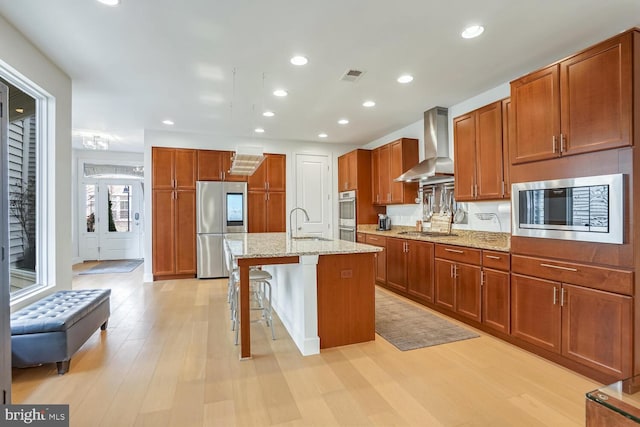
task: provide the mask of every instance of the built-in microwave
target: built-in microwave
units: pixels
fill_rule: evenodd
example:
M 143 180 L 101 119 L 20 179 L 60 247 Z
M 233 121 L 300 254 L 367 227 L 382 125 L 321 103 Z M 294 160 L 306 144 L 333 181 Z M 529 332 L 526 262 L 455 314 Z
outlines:
M 512 184 L 512 235 L 517 236 L 547 238 L 622 244 L 624 239 L 624 174 L 619 174 L 519 183 Z

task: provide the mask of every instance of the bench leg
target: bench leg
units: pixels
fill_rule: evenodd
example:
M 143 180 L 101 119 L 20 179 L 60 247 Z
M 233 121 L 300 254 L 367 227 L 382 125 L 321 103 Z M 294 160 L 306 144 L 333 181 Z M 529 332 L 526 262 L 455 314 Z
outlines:
M 108 324 L 108 320 L 107 320 L 101 325 L 100 329 L 103 330 L 103 331 L 107 329 Z
M 56 362 L 57 364 L 58 375 L 63 375 L 67 372 L 68 372 L 70 365 L 70 360 L 65 360 L 67 361 L 60 361 Z

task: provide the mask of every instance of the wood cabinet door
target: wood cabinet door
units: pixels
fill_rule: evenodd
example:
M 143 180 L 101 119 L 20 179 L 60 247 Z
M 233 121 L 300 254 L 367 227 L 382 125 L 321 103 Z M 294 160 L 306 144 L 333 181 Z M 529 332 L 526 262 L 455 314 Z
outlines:
M 475 200 L 476 152 L 476 114 L 473 112 L 453 119 L 454 141 L 454 156 L 456 160 L 454 163 L 454 171 L 455 187 L 454 191 L 456 201 Z
M 374 205 L 378 205 L 382 203 L 380 183 L 381 182 L 380 169 L 380 149 L 375 149 L 372 153 L 372 160 L 371 158 L 372 166 L 372 199 Z
M 338 191 L 340 192 L 348 190 L 349 184 L 348 169 L 347 171 L 348 165 L 348 158 L 347 160 L 348 153 L 339 157 L 338 158 Z
M 173 189 L 175 169 L 175 153 L 174 149 L 168 148 L 152 147 L 152 189 Z
M 346 170 L 347 182 L 347 190 L 358 190 L 358 152 L 359 151 L 355 150 L 347 154 Z
M 510 151 L 509 153 L 510 141 L 515 139 L 513 135 L 513 125 L 511 103 L 511 98 L 502 100 L 502 122 L 503 126 L 502 135 L 503 177 L 504 187 L 503 198 L 510 199 L 511 188 L 510 173 Z
M 176 261 L 176 274 L 196 274 L 196 194 L 194 190 L 188 190 L 186 191 L 175 191 L 175 223 L 176 230 L 175 239 Z
M 481 294 L 481 268 L 477 266 L 465 264 L 457 264 L 454 266 L 455 286 L 455 311 L 460 314 L 481 323 L 481 303 L 482 299 Z
M 266 159 L 267 165 L 267 173 L 268 191 L 286 191 L 286 156 L 281 154 L 268 154 Z
M 406 291 L 407 277 L 407 259 L 405 249 L 405 245 L 406 241 L 404 239 L 388 238 L 386 240 L 387 281 L 387 285 L 392 288 L 403 292 Z
M 435 267 L 435 278 L 434 283 L 435 299 L 435 303 L 452 311 L 455 309 L 455 293 L 453 271 L 454 263 L 443 259 L 435 259 L 434 265 Z
M 563 155 L 567 155 L 631 145 L 633 98 L 632 75 L 632 33 L 628 33 L 618 38 L 602 43 L 582 53 L 560 63 L 561 119 L 563 142 Z
M 383 248 L 385 250 L 376 253 L 376 270 L 375 279 L 377 283 L 385 284 L 387 283 L 386 262 L 387 257 L 386 254 L 386 238 L 382 236 L 378 236 L 374 235 L 366 234 L 365 243 Z
M 404 173 L 403 152 L 403 140 L 396 141 L 390 145 L 389 181 L 390 198 L 389 202 L 395 204 L 402 204 L 404 199 L 404 183 L 395 181 L 393 180 Z
M 276 192 L 270 191 L 267 193 L 266 216 L 266 232 L 286 232 L 286 192 Z
M 482 283 L 482 321 L 486 326 L 509 335 L 510 319 L 509 305 L 510 299 L 510 276 L 508 272 L 489 269 L 484 269 L 482 273 L 483 274 Z
M 175 149 L 175 188 L 179 190 L 195 190 L 197 175 L 197 154 L 196 150 L 188 149 Z
M 267 174 L 268 166 L 267 164 L 268 156 L 265 156 L 265 158 L 259 167 L 255 170 L 253 174 L 247 177 L 247 185 L 248 191 L 267 191 Z
M 512 164 L 521 163 L 551 158 L 559 156 L 560 110 L 559 65 L 553 65 L 523 77 L 511 83 L 511 97 L 513 112 L 514 128 L 514 137 L 509 148 Z
M 411 241 L 407 241 L 408 248 L 407 257 L 407 292 L 411 295 L 423 301 L 433 302 L 434 284 L 434 243 Z
M 499 199 L 503 197 L 503 161 L 502 138 L 503 133 L 502 120 L 502 104 L 500 100 L 477 110 L 476 115 L 476 199 Z
M 229 182 L 247 182 L 247 175 L 233 175 L 229 173 L 230 168 L 231 169 L 234 152 L 230 151 L 221 151 L 221 168 L 222 172 L 223 180 Z
M 197 176 L 199 181 L 222 181 L 223 177 L 222 154 L 225 152 L 213 150 L 197 150 Z
M 630 376 L 632 367 L 632 298 L 630 297 L 567 284 L 563 284 L 561 301 L 563 305 L 562 320 L 562 354 L 569 358 L 603 373 L 622 379 Z
M 511 335 L 550 351 L 560 353 L 561 335 L 560 283 L 516 274 L 512 274 L 511 281 Z
M 390 146 L 386 145 L 379 149 L 379 167 L 378 171 L 379 175 L 379 185 L 380 199 L 379 203 L 385 205 L 391 202 L 390 173 Z
M 266 211 L 267 197 L 267 193 L 263 191 L 249 191 L 247 200 L 248 206 L 247 210 L 248 212 L 247 218 L 248 222 L 248 232 L 253 233 L 259 233 L 266 232 L 267 228 L 267 216 Z
M 152 234 L 152 254 L 153 264 L 152 268 L 154 276 L 167 275 L 175 274 L 175 206 L 174 191 L 170 189 L 155 190 L 155 188 L 152 193 L 152 215 L 153 219 Z

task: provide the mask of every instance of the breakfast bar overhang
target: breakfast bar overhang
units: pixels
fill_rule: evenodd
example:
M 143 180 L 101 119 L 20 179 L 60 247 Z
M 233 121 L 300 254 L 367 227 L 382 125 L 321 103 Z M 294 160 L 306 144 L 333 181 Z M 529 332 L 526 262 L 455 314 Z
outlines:
M 374 246 L 340 240 L 331 240 L 317 237 L 291 238 L 285 233 L 236 233 L 225 236 L 231 252 L 238 264 L 240 275 L 240 359 L 251 358 L 249 295 L 249 269 L 254 266 L 261 266 L 273 275 L 273 308 L 303 355 L 318 354 L 321 348 L 327 348 L 373 340 L 375 336 L 375 286 L 374 267 L 376 252 L 383 250 Z

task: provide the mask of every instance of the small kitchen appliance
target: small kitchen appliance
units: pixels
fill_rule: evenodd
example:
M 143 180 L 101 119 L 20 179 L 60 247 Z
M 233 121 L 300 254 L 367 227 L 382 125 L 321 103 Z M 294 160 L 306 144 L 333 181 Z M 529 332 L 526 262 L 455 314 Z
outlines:
M 379 217 L 378 222 L 378 229 L 379 231 L 383 231 L 390 230 L 391 228 L 391 218 L 389 217 L 385 214 L 378 214 Z

